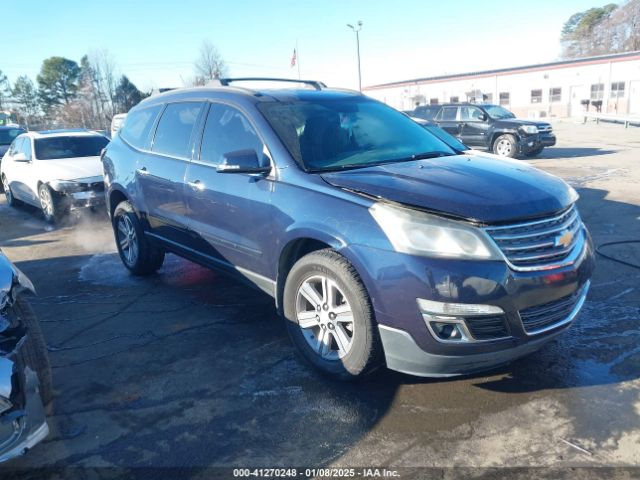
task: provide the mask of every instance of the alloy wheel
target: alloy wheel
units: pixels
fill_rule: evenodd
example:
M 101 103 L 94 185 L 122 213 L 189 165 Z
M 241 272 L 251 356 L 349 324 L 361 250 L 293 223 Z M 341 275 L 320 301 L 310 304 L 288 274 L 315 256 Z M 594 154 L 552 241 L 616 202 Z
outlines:
M 8 204 L 12 204 L 13 198 L 11 190 L 9 186 L 9 183 L 5 175 L 2 178 L 2 182 L 5 195 Z
M 139 252 L 137 235 L 133 224 L 130 218 L 125 215 L 123 215 L 118 218 L 117 229 L 118 242 L 124 259 L 129 266 L 135 265 L 138 257 L 138 252 Z
M 335 281 L 323 275 L 315 275 L 304 280 L 298 289 L 296 300 L 296 317 L 305 339 L 311 348 L 323 359 L 337 361 L 348 354 L 353 345 L 355 330 L 355 324 L 352 311 L 347 298 Z
M 44 213 L 46 218 L 53 218 L 54 214 L 54 210 L 53 199 L 51 193 L 47 187 L 41 185 L 39 192 L 41 207 Z

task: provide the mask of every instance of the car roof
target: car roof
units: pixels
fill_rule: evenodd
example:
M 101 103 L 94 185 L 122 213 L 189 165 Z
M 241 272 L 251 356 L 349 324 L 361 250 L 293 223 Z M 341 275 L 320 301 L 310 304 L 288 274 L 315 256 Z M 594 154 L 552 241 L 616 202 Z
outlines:
M 206 99 L 241 98 L 254 103 L 273 102 L 308 101 L 320 99 L 335 99 L 360 97 L 365 98 L 360 92 L 351 90 L 330 88 L 318 90 L 305 88 L 261 89 L 250 89 L 233 86 L 211 87 L 205 86 L 171 90 L 145 99 L 138 105 L 148 106 L 175 101 L 182 101 L 198 99 Z
M 19 125 L 15 124 L 7 124 L 9 125 L 4 125 L 0 126 L 0 129 L 5 130 L 9 130 L 9 129 L 13 130 L 17 129 L 26 130 L 25 128 Z
M 35 139 L 42 138 L 64 137 L 73 136 L 104 136 L 96 132 L 84 129 L 57 129 L 55 130 L 48 130 L 28 132 L 25 134 Z

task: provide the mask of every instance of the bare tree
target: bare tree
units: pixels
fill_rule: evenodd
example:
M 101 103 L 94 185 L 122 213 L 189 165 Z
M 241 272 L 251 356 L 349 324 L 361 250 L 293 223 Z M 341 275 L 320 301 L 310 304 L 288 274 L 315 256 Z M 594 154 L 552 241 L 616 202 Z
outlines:
M 228 75 L 228 67 L 222 56 L 216 47 L 208 40 L 204 40 L 201 45 L 199 57 L 194 64 L 197 77 L 202 77 L 205 82 L 213 79 L 217 79 Z

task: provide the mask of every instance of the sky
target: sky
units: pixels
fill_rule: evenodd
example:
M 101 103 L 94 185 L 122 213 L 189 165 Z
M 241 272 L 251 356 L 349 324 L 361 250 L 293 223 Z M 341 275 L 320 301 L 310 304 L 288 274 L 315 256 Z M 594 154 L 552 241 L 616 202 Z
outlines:
M 363 86 L 421 77 L 555 61 L 560 55 L 559 35 L 563 24 L 572 14 L 608 2 L 593 0 L 538 0 L 534 2 L 509 0 L 386 0 L 180 0 L 112 0 L 108 1 L 74 0 L 11 0 L 2 2 L 2 19 L 29 19 L 25 22 L 12 21 L 5 26 L 4 42 L 0 51 L 0 68 L 13 82 L 18 75 L 25 74 L 35 79 L 44 59 L 53 56 L 62 56 L 79 62 L 83 54 L 106 50 L 116 63 L 120 72 L 126 75 L 141 89 L 182 86 L 194 76 L 194 63 L 203 40 L 208 39 L 216 46 L 228 64 L 231 76 L 268 76 L 297 78 L 298 70 L 289 66 L 296 43 L 301 77 L 320 80 L 331 86 L 357 89 L 358 79 L 355 33 L 346 26 L 361 20 L 360 45 Z M 20 24 L 27 30 L 11 31 Z

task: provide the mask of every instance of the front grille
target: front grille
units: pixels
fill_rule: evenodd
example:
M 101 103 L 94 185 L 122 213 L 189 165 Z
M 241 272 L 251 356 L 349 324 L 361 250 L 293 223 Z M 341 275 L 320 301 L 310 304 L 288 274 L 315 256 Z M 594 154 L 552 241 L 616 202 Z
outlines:
M 562 263 L 571 253 L 582 236 L 582 223 L 576 207 L 572 205 L 571 207 L 559 214 L 536 221 L 518 223 L 502 226 L 484 228 L 515 269 L 530 270 L 549 268 Z
M 580 290 L 570 295 L 561 298 L 555 301 L 522 310 L 519 312 L 525 331 L 529 334 L 534 334 L 551 328 L 555 325 L 559 326 L 567 320 L 580 301 L 586 296 L 586 292 L 588 288 L 588 284 Z
M 465 319 L 466 324 L 469 331 L 476 340 L 488 340 L 509 337 L 505 322 L 505 318 L 502 314 L 496 316 L 489 316 L 467 317 Z
M 552 126 L 550 125 L 542 125 L 537 127 L 539 132 L 542 133 L 550 133 L 552 130 Z

